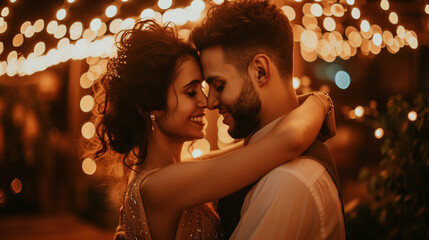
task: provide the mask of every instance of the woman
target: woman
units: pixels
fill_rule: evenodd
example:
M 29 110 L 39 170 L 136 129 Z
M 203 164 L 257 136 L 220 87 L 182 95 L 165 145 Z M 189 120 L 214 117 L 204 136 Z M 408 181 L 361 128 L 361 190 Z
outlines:
M 133 29 L 124 32 L 118 44 L 118 57 L 113 59 L 108 66 L 108 73 L 96 85 L 95 99 L 98 106 L 95 110 L 95 121 L 97 128 L 97 138 L 101 144 L 95 156 L 103 159 L 110 150 L 122 154 L 125 165 L 134 165 L 135 176 L 131 176 L 123 202 L 120 228 L 116 234 L 117 239 L 222 239 L 223 235 L 219 219 L 210 202 L 232 193 L 254 182 L 267 172 L 281 164 L 287 159 L 293 159 L 303 152 L 313 142 L 317 135 L 329 108 L 329 100 L 322 94 L 318 93 L 306 100 L 298 109 L 293 111 L 278 124 L 269 135 L 256 143 L 225 154 L 221 153 L 209 160 L 181 163 L 180 154 L 184 142 L 205 137 L 205 120 L 204 116 L 207 100 L 201 88 L 202 75 L 196 51 L 188 44 L 178 39 L 173 29 L 167 26 L 163 27 L 150 20 L 137 22 Z M 315 115 L 314 119 L 303 118 L 309 115 Z

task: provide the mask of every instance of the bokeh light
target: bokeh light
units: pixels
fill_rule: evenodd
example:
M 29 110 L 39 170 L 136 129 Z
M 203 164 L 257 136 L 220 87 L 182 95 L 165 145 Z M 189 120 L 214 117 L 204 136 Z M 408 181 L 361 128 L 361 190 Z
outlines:
M 384 130 L 382 128 L 378 128 L 374 131 L 374 135 L 377 139 L 381 139 L 384 135 Z
M 99 18 L 95 18 L 91 21 L 90 25 L 91 31 L 92 29 L 95 33 L 96 32 L 100 29 L 102 21 L 101 23 L 101 20 Z
M 8 16 L 9 14 L 9 8 L 8 7 L 4 7 L 1 12 L 1 16 L 4 17 Z
M 12 41 L 14 47 L 18 47 L 22 45 L 24 41 L 24 38 L 22 34 L 21 33 L 17 33 L 19 34 L 16 34 Z
M 164 9 L 164 10 L 170 8 L 172 4 L 172 0 L 159 0 L 158 3 L 159 8 Z
M 54 34 L 58 26 L 58 22 L 54 20 L 50 22 L 49 22 L 46 29 L 48 33 L 53 34 Z
M 359 9 L 355 7 L 355 8 L 352 9 L 351 14 L 354 19 L 359 19 L 361 15 L 360 11 Z
M 294 89 L 298 89 L 300 87 L 301 83 L 300 79 L 297 77 L 293 77 L 293 85 Z
M 87 95 L 83 97 L 82 98 L 80 102 L 80 107 L 83 112 L 87 112 L 91 111 L 94 105 L 94 99 L 91 95 Z
M 366 20 L 362 20 L 360 26 L 361 30 L 364 32 L 368 32 L 370 29 L 370 25 L 368 21 Z
M 193 158 L 197 158 L 203 155 L 203 152 L 199 149 L 194 149 L 192 152 L 192 156 Z
M 331 10 L 332 14 L 336 17 L 342 17 L 344 15 L 344 11 L 345 11 L 343 6 L 342 5 L 338 3 L 334 3 L 331 7 Z
M 350 86 L 351 80 L 349 74 L 345 71 L 341 71 L 343 70 L 339 71 L 335 74 L 335 82 L 338 87 L 342 89 L 346 89 Z
M 34 26 L 34 31 L 37 32 L 37 33 L 42 31 L 44 27 L 44 20 L 42 19 L 37 19 L 39 20 L 35 21 Z
M 397 24 L 398 22 L 398 16 L 395 12 L 391 12 L 389 15 L 389 21 L 393 24 Z
M 63 20 L 66 16 L 66 12 L 67 13 L 65 9 L 59 9 L 56 14 L 56 18 L 59 20 Z
M 292 7 L 288 6 L 284 6 L 281 8 L 283 12 L 287 17 L 289 21 L 293 21 L 295 19 L 296 15 L 295 11 Z
M 323 24 L 324 28 L 328 31 L 334 31 L 336 27 L 336 25 L 335 20 L 331 17 L 326 17 L 323 22 Z
M 357 106 L 354 111 L 355 115 L 358 117 L 362 117 L 364 114 L 364 108 L 361 106 Z
M 34 53 L 39 56 L 40 56 L 45 52 L 46 48 L 46 46 L 44 42 L 39 42 L 35 45 L 34 49 Z
M 91 122 L 87 122 L 82 126 L 81 130 L 82 136 L 87 139 L 88 139 L 92 138 L 95 134 L 95 125 Z
M 411 121 L 416 121 L 417 117 L 417 113 L 414 111 L 410 111 L 408 114 L 408 119 Z
M 350 5 L 354 5 L 355 4 L 355 0 L 346 0 L 347 4 Z
M 111 5 L 107 7 L 105 13 L 106 16 L 110 18 L 111 18 L 117 14 L 117 10 L 118 10 L 116 6 L 115 5 Z
M 13 194 L 17 194 L 21 192 L 23 185 L 22 187 L 22 183 L 20 179 L 16 178 L 11 182 L 10 187 L 10 188 Z
M 218 5 L 222 4 L 224 1 L 225 0 L 213 0 L 214 3 Z
M 310 9 L 311 13 L 312 14 L 317 17 L 320 17 L 323 13 L 323 9 L 320 4 L 316 3 L 314 4 L 312 4 Z
M 373 41 L 376 46 L 380 46 L 382 43 L 382 37 L 380 33 L 375 33 L 373 36 Z
M 153 18 L 155 15 L 155 11 L 151 9 L 145 9 L 145 11 L 144 9 L 140 15 L 140 18 L 144 19 L 147 18 Z
M 80 22 L 76 22 L 72 24 L 69 31 L 70 35 L 70 39 L 75 40 L 76 40 L 81 37 L 83 29 L 83 24 Z
M 93 175 L 96 171 L 97 167 L 95 162 L 94 160 L 90 158 L 87 158 L 82 161 L 82 169 L 85 174 L 89 175 Z
M 109 29 L 110 32 L 116 34 L 114 33 L 118 33 L 121 29 L 122 21 L 123 23 L 122 19 L 114 19 L 114 20 L 110 22 Z M 142 18 L 144 18 L 143 16 Z
M 390 6 L 389 2 L 386 0 L 381 0 L 380 5 L 380 7 L 384 10 L 388 10 Z

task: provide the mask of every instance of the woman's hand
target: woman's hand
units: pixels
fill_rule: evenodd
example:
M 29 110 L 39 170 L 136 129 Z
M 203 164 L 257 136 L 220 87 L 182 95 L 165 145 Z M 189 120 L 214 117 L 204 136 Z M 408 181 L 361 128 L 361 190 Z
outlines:
M 325 141 L 335 136 L 336 134 L 336 128 L 335 115 L 334 106 L 331 99 L 327 93 L 319 91 L 315 91 L 310 93 L 304 94 L 298 96 L 299 104 L 301 105 L 308 97 L 312 95 L 316 97 L 321 101 L 325 108 L 325 111 L 326 115 L 321 129 L 319 133 L 318 138 L 323 141 Z
M 336 126 L 335 117 L 334 108 L 332 108 L 331 111 L 326 117 L 324 121 L 321 129 L 319 133 L 318 138 L 324 142 L 325 141 L 335 136 L 336 134 Z

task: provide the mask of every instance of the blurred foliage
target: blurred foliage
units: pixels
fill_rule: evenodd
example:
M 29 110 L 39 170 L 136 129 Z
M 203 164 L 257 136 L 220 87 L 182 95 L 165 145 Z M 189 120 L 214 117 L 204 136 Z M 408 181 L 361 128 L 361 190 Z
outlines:
M 362 169 L 360 176 L 361 180 L 365 182 L 371 199 L 360 203 L 346 214 L 346 223 L 347 239 L 429 239 L 429 105 L 429 96 L 422 94 L 418 94 L 411 105 L 400 96 L 393 96 L 388 100 L 386 113 L 379 115 L 377 122 L 384 130 L 384 136 L 381 140 L 381 151 L 382 157 L 377 170 L 371 170 L 367 168 Z M 407 114 L 411 111 L 415 111 L 418 118 L 414 121 L 410 121 Z

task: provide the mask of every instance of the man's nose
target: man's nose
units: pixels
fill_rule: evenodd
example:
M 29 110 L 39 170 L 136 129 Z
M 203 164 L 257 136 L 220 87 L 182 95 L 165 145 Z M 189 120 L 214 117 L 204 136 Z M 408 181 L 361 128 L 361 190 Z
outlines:
M 211 110 L 218 108 L 219 104 L 219 94 L 214 93 L 213 91 L 209 91 L 207 103 L 207 107 Z

